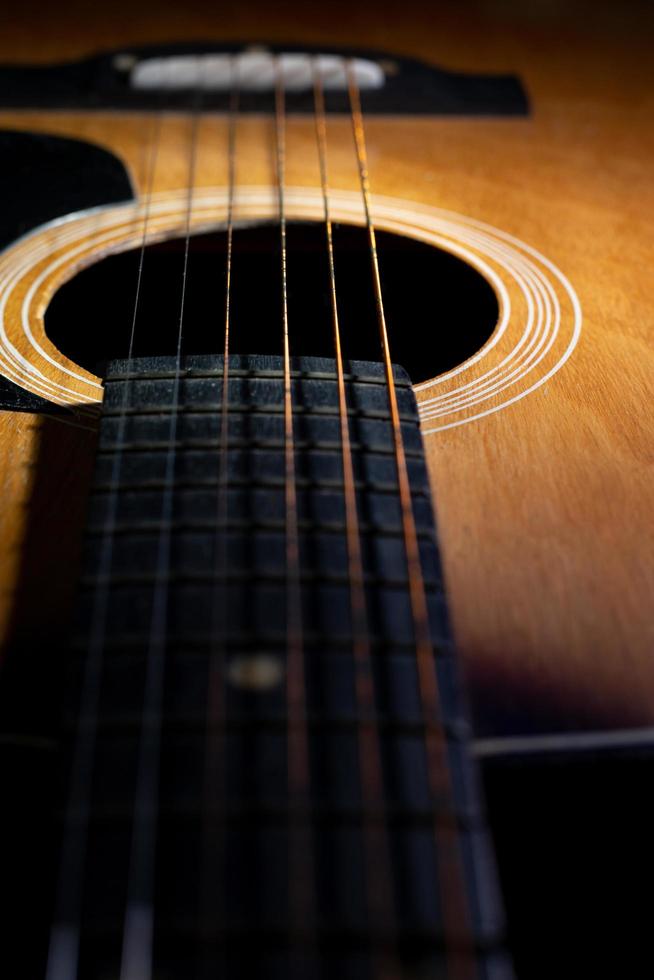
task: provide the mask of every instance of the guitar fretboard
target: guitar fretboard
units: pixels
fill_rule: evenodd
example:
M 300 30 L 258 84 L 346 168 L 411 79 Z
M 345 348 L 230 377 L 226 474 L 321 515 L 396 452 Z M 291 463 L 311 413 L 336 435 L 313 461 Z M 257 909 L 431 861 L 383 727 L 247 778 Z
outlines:
M 452 950 L 475 947 L 478 977 L 503 977 L 498 907 L 475 780 L 467 752 L 467 728 L 448 623 L 428 479 L 413 391 L 401 368 L 395 374 L 433 641 L 441 705 L 438 717 L 426 718 L 420 695 L 393 445 L 382 365 L 358 362 L 346 365 L 346 391 L 364 572 L 373 707 L 362 711 L 355 663 L 336 374 L 332 361 L 295 359 L 292 380 L 301 609 L 302 705 L 289 708 L 287 612 L 288 555 L 282 361 L 274 357 L 230 357 L 227 420 L 223 429 L 223 363 L 220 357 L 187 357 L 177 377 L 174 359 L 145 359 L 109 365 L 72 657 L 71 744 L 81 718 L 93 735 L 88 847 L 80 861 L 84 896 L 80 937 L 80 975 L 89 980 L 117 974 L 132 908 L 152 913 L 155 977 L 375 977 L 379 958 L 444 978 Z M 469 920 L 446 934 L 442 890 L 444 856 L 437 847 L 439 826 L 456 832 Z M 426 727 L 436 725 L 445 741 L 449 773 L 437 798 L 427 772 Z M 308 754 L 309 781 L 300 793 L 289 787 L 288 755 L 304 746 Z M 383 786 L 372 798 L 361 775 L 371 745 L 379 751 Z M 303 901 L 294 905 L 292 857 L 301 871 Z M 89 711 L 89 658 L 94 658 L 97 706 Z M 370 867 L 369 835 L 373 835 L 380 860 Z M 381 892 L 389 907 L 379 910 Z

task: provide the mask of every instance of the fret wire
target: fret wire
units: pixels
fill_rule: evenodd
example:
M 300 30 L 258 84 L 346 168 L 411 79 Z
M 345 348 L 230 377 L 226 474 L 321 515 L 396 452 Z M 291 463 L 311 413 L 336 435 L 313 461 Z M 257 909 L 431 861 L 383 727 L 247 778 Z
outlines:
M 169 572 L 172 538 L 169 526 L 172 518 L 179 393 L 181 374 L 181 357 L 191 231 L 192 204 L 196 170 L 201 91 L 199 86 L 195 92 L 194 106 L 190 121 L 190 141 L 184 249 L 169 437 L 169 450 L 166 461 L 157 564 L 158 579 L 154 584 L 149 636 L 143 711 L 143 719 L 153 719 L 155 723 L 144 727 L 139 741 L 136 790 L 129 865 L 120 973 L 120 980 L 151 980 L 153 963 L 154 885 L 163 691 L 167 634 Z
M 347 61 L 347 77 L 352 126 L 369 247 L 376 311 L 385 372 L 396 461 L 413 623 L 420 695 L 424 714 L 430 719 L 441 719 L 440 698 L 423 576 L 411 496 L 411 492 L 389 344 L 382 291 L 375 229 L 371 212 L 369 172 L 361 100 L 352 59 Z M 462 857 L 456 826 L 443 828 L 435 826 L 436 849 L 440 867 L 439 879 L 446 945 L 447 976 L 455 980 L 474 980 L 478 973 L 475 961 Z M 435 798 L 452 792 L 445 736 L 438 724 L 428 727 L 425 734 L 425 744 L 431 791 Z M 455 950 L 449 937 L 455 935 L 462 924 L 470 941 L 468 949 Z
M 288 709 L 287 758 L 289 793 L 296 805 L 308 812 L 310 789 L 309 741 L 306 720 L 306 696 L 299 544 L 297 520 L 297 501 L 288 308 L 287 269 L 287 228 L 285 194 L 286 148 L 286 113 L 284 80 L 280 59 L 275 57 L 275 140 L 281 264 L 284 389 L 286 562 L 287 578 L 287 593 L 286 597 L 287 629 L 286 693 Z M 314 890 L 315 877 L 312 832 L 309 820 L 301 823 L 291 817 L 289 824 L 289 928 L 293 938 L 302 923 L 304 931 L 314 934 L 316 925 Z M 290 972 L 303 975 L 302 965 L 294 955 Z
M 361 718 L 372 718 L 375 706 L 375 695 L 365 591 L 366 583 L 364 572 L 351 443 L 344 377 L 343 359 L 337 297 L 332 220 L 330 209 L 327 164 L 327 131 L 324 92 L 321 72 L 314 58 L 313 65 L 315 121 L 328 261 L 330 302 L 337 374 L 349 587 L 352 622 L 355 695 Z M 363 831 L 366 865 L 366 888 L 372 924 L 381 928 L 389 943 L 393 961 L 397 960 L 396 926 L 392 893 L 392 872 L 389 841 L 385 822 L 372 822 L 364 816 Z M 374 719 L 357 726 L 362 795 L 369 809 L 377 808 L 383 811 L 384 793 L 381 753 L 378 727 Z M 396 970 L 395 961 L 390 971 L 388 953 L 380 958 L 379 950 L 375 948 L 376 974 L 380 980 L 389 977 Z
M 226 795 L 226 766 L 220 738 L 226 730 L 226 703 L 224 683 L 227 647 L 227 574 L 228 570 L 227 547 L 227 529 L 229 517 L 229 375 L 230 337 L 232 311 L 231 304 L 235 188 L 236 184 L 236 141 L 240 96 L 237 60 L 232 56 L 227 149 L 228 178 L 226 278 L 224 316 L 224 334 L 219 446 L 219 461 L 215 550 L 215 587 L 212 610 L 211 646 L 209 656 L 206 726 L 206 744 L 204 765 L 202 846 L 203 866 L 200 896 L 200 929 L 204 928 L 213 921 L 221 919 L 225 908 L 224 884 L 221 880 L 221 867 L 225 842 L 223 828 L 219 832 L 212 817 L 215 808 Z M 214 975 L 212 965 L 204 957 L 201 961 L 202 974 L 208 980 Z
M 102 584 L 94 593 L 89 637 L 72 766 L 65 819 L 60 868 L 46 970 L 46 980 L 76 980 L 78 974 L 84 870 L 87 856 L 93 770 L 96 748 L 100 691 L 102 679 L 109 597 L 109 584 Z M 128 366 L 132 364 L 137 321 L 140 305 L 145 252 L 147 242 L 154 183 L 161 137 L 161 112 L 153 115 L 146 143 L 145 187 L 141 239 L 127 359 Z M 119 449 L 113 460 L 108 497 L 107 514 L 101 541 L 99 567 L 108 576 L 112 564 L 114 533 L 117 519 L 122 453 Z M 121 443 L 125 439 L 131 383 L 127 382 L 123 389 L 118 422 Z

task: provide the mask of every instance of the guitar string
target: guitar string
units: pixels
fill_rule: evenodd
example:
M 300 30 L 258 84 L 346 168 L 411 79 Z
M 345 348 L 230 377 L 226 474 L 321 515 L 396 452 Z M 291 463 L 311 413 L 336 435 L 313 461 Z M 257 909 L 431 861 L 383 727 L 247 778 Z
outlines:
M 428 776 L 434 804 L 441 800 L 445 803 L 444 814 L 436 818 L 434 828 L 444 928 L 447 976 L 455 980 L 472 980 L 477 974 L 467 900 L 462 857 L 456 819 L 451 807 L 452 791 L 445 734 L 443 729 L 435 654 L 432 641 L 428 608 L 413 509 L 410 485 L 385 315 L 375 230 L 371 210 L 369 169 L 360 94 L 352 61 L 347 61 L 348 92 L 352 126 L 368 240 L 377 319 L 385 372 L 394 446 L 415 645 L 420 697 L 424 721 Z M 459 943 L 453 938 L 463 933 L 463 942 Z
M 309 739 L 307 726 L 302 603 L 295 461 L 293 405 L 288 313 L 286 208 L 285 195 L 286 151 L 286 113 L 284 79 L 280 59 L 275 58 L 275 139 L 281 263 L 283 351 L 285 489 L 287 658 L 286 670 L 287 726 L 287 772 L 290 812 L 288 843 L 290 938 L 297 943 L 299 922 L 303 922 L 308 942 L 314 937 L 315 929 L 313 847 L 309 805 L 310 783 Z M 299 958 L 293 958 L 293 969 L 303 973 Z
M 124 384 L 117 423 L 117 435 L 107 494 L 107 511 L 103 528 L 97 574 L 98 585 L 94 591 L 86 661 L 82 683 L 78 721 L 72 760 L 69 791 L 64 819 L 64 830 L 58 883 L 46 970 L 46 980 L 75 980 L 78 974 L 83 889 L 87 856 L 93 773 L 98 731 L 100 691 L 104 666 L 105 635 L 109 605 L 109 577 L 112 565 L 114 537 L 118 512 L 118 492 L 132 383 L 128 380 Z M 152 117 L 144 145 L 144 195 L 141 240 L 127 357 L 127 373 L 129 377 L 133 357 L 137 318 L 141 301 L 144 261 L 150 221 L 151 205 L 160 144 L 162 114 L 158 111 Z
M 286 267 L 286 222 L 284 194 L 285 147 L 284 126 L 284 95 L 281 74 L 278 69 L 278 81 L 276 93 L 276 118 L 279 202 L 280 206 L 280 232 L 282 248 L 283 319 L 284 337 L 284 383 L 286 466 L 286 505 L 288 548 L 287 553 L 287 565 L 289 569 L 289 585 L 295 583 L 295 588 L 289 590 L 289 664 L 298 657 L 302 661 L 302 635 L 301 606 L 291 599 L 292 592 L 299 599 L 299 545 L 297 528 L 293 433 L 292 395 L 288 330 Z M 358 94 L 355 81 L 350 71 L 350 98 L 353 109 L 353 121 L 372 256 L 377 308 L 388 376 L 388 353 L 374 234 L 367 197 L 367 168 L 360 107 L 356 108 Z M 191 199 L 194 177 L 189 182 L 189 200 L 188 205 L 181 307 L 180 314 L 174 391 L 177 399 L 179 393 L 181 341 L 190 231 Z M 126 916 L 126 935 L 131 929 L 133 935 L 139 935 L 139 945 L 148 932 L 151 943 L 152 911 L 150 902 L 149 910 L 133 907 Z M 306 746 L 298 751 L 297 745 L 289 755 L 289 775 L 304 773 L 304 777 L 298 785 L 308 788 L 308 754 Z M 153 616 L 153 627 L 152 636 L 161 653 L 165 644 L 165 598 L 158 597 L 157 614 Z M 126 968 L 125 949 L 130 945 L 126 938 L 121 975 L 121 980 L 130 980 L 150 975 L 151 963 L 147 966 L 148 974 L 143 971 L 142 964 L 133 969 L 128 965 L 136 962 L 130 954 Z M 393 413 L 394 381 L 390 373 L 389 396 L 395 436 L 397 445 L 397 404 Z M 165 473 L 172 479 L 175 437 L 172 434 Z M 195 165 L 195 145 L 197 133 L 197 115 L 194 119 L 190 169 L 194 175 Z M 407 533 L 406 508 L 402 507 L 405 524 L 405 538 L 408 562 L 410 537 Z M 297 706 L 300 712 L 297 716 L 305 725 L 303 697 Z M 160 541 L 160 556 L 169 556 L 170 541 L 163 546 Z M 154 808 L 146 807 L 149 822 L 156 822 L 153 816 L 156 806 L 156 800 Z M 401 473 L 401 459 L 406 467 L 403 452 L 398 452 L 398 474 Z M 412 581 L 412 604 L 415 612 L 415 579 Z M 74 973 L 69 970 L 65 973 L 66 980 L 76 976 L 76 965 Z M 48 973 L 48 980 L 65 976 L 58 973 Z M 171 425 L 176 428 L 176 411 L 172 412 Z M 139 291 L 142 272 L 143 254 L 139 266 Z M 294 701 L 289 690 L 289 707 L 293 710 Z M 299 880 L 311 881 L 312 875 L 301 876 Z M 424 659 L 424 648 L 419 645 L 421 652 L 419 659 Z M 138 304 L 137 295 L 134 318 L 134 328 Z M 295 674 L 295 691 L 300 688 Z M 289 668 L 289 688 L 293 677 Z M 295 765 L 291 765 L 291 755 L 295 756 Z M 295 730 L 295 726 L 289 723 L 290 731 Z M 147 209 L 143 226 L 147 225 Z M 131 340 L 129 361 L 132 355 Z M 147 237 L 144 229 L 143 243 Z M 418 628 L 420 619 L 415 621 Z M 399 433 L 401 449 L 401 429 Z M 164 507 L 170 506 L 167 500 Z M 304 765 L 299 765 L 304 758 Z M 424 601 L 424 584 L 422 589 Z
M 210 935 L 213 920 L 220 920 L 225 907 L 223 891 L 220 881 L 220 867 L 224 849 L 224 840 L 218 836 L 212 817 L 222 800 L 224 807 L 226 798 L 226 774 L 224 756 L 227 741 L 224 679 L 227 649 L 228 522 L 229 518 L 229 376 L 230 332 L 232 316 L 231 294 L 236 174 L 236 142 L 240 95 L 240 82 L 236 58 L 232 57 L 227 141 L 228 189 L 226 245 L 223 365 L 219 445 L 219 463 L 217 505 L 217 533 L 214 576 L 216 585 L 212 610 L 212 623 L 207 706 L 207 742 L 204 775 L 204 803 L 202 892 L 200 902 L 201 930 Z M 215 970 L 206 957 L 201 965 L 207 980 L 213 978 Z M 217 734 L 221 717 L 224 725 L 222 733 Z
M 138 754 L 137 770 L 120 973 L 120 980 L 151 980 L 153 967 L 155 854 L 159 798 L 159 773 L 161 748 L 163 695 L 169 612 L 169 582 L 171 562 L 173 505 L 183 332 L 186 299 L 193 198 L 195 181 L 202 87 L 198 86 L 195 91 L 191 122 L 183 264 L 173 383 L 162 496 L 161 519 L 147 653 L 145 686 Z
M 364 810 L 363 827 L 365 858 L 366 892 L 371 921 L 384 939 L 384 945 L 392 951 L 392 957 L 375 955 L 377 962 L 375 975 L 381 980 L 396 976 L 397 934 L 394 910 L 390 845 L 385 822 L 376 819 L 376 814 L 384 812 L 384 792 L 380 736 L 375 717 L 375 688 L 365 591 L 363 562 L 345 384 L 337 294 L 332 221 L 330 208 L 327 160 L 327 128 L 323 79 L 317 59 L 313 59 L 314 110 L 329 276 L 329 293 L 337 377 L 348 569 L 352 623 L 355 695 L 361 720 L 358 728 L 359 762 Z

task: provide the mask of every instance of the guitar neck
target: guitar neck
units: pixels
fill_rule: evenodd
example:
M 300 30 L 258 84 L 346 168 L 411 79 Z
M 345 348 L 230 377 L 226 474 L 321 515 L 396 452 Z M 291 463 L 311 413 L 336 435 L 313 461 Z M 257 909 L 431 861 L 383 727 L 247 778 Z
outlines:
M 223 358 L 201 357 L 140 359 L 109 364 L 71 664 L 71 735 L 73 803 L 64 822 L 64 836 L 89 835 L 88 853 L 77 869 L 85 898 L 79 955 L 90 964 L 102 944 L 109 962 L 118 962 L 125 911 L 154 917 L 154 963 L 189 962 L 199 949 L 206 969 L 234 960 L 265 977 L 281 961 L 284 976 L 300 958 L 302 976 L 315 976 L 326 958 L 345 975 L 364 959 L 404 959 L 440 974 L 453 957 L 469 970 L 451 976 L 494 976 L 502 928 L 449 632 L 428 481 L 415 401 L 407 375 L 394 369 L 434 649 L 433 670 L 441 703 L 427 701 L 416 655 L 387 390 L 382 365 L 364 362 L 346 364 L 345 387 L 357 508 L 360 517 L 367 639 L 362 651 L 352 604 L 337 378 L 333 361 L 300 357 L 293 362 L 292 381 L 299 594 L 298 636 L 289 636 L 288 488 L 282 358 L 230 357 L 228 364 L 227 417 L 223 419 Z M 59 909 L 59 920 L 76 920 L 75 895 Z M 111 854 L 112 874 L 96 873 Z M 440 766 L 430 767 L 436 742 Z

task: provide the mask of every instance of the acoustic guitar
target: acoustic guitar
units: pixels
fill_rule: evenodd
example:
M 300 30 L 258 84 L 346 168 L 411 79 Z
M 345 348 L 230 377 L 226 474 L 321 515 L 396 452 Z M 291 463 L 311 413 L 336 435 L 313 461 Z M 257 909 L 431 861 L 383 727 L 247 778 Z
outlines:
M 0 450 L 3 466 L 0 716 L 4 798 L 2 975 L 13 980 L 484 980 L 649 976 L 652 797 L 654 711 L 652 493 L 652 12 L 647 4 L 352 4 L 221 7 L 116 4 L 92 14 L 76 4 L 47 14 L 27 0 L 0 38 L 0 137 L 3 201 L 0 223 Z

